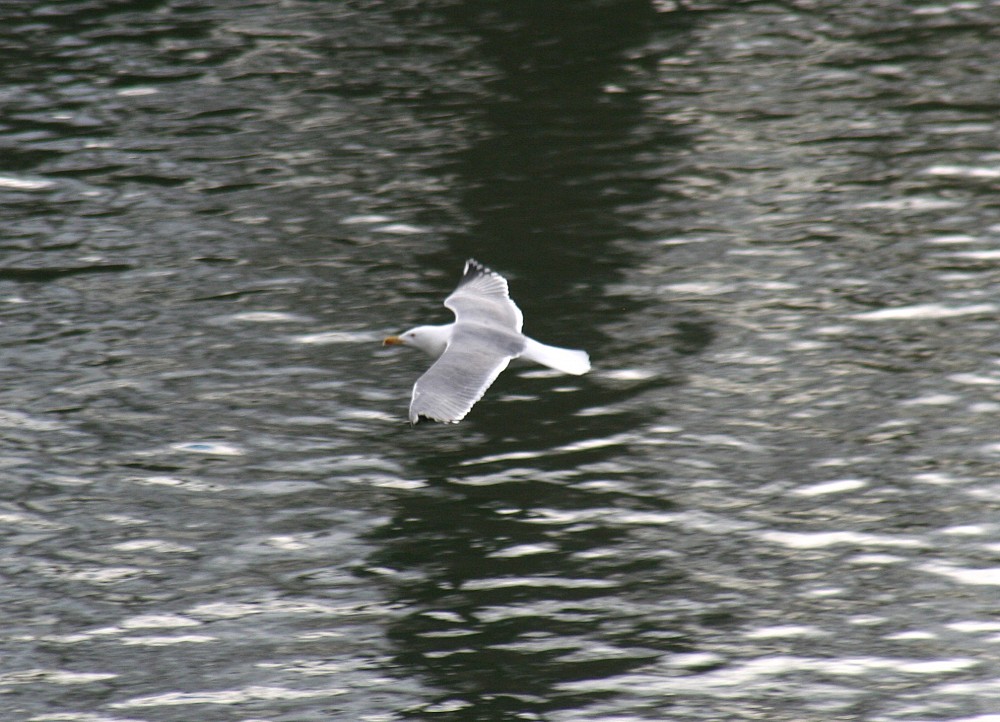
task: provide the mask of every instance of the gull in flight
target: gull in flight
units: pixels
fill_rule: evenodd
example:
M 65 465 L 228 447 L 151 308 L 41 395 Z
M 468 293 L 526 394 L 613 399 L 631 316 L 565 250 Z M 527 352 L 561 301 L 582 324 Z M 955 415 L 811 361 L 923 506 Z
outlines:
M 466 262 L 462 277 L 456 288 L 443 302 L 455 315 L 455 323 L 418 326 L 399 335 L 386 338 L 383 345 L 400 345 L 418 348 L 437 360 L 414 384 L 408 418 L 413 425 L 422 417 L 441 422 L 456 423 L 463 419 L 488 388 L 513 359 L 521 359 L 543 365 L 566 374 L 581 375 L 590 370 L 589 356 L 585 351 L 560 348 L 540 343 L 521 333 L 523 318 L 521 311 L 509 296 L 507 281 L 504 277 L 472 259 Z

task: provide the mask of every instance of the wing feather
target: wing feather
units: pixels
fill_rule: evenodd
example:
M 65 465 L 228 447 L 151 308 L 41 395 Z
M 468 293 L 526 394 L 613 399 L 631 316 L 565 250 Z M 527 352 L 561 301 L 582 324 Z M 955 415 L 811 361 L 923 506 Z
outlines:
M 460 421 L 482 397 L 485 392 L 512 360 L 523 352 L 525 340 L 511 332 L 496 332 L 479 327 L 463 328 L 456 325 L 451 341 L 442 355 L 414 384 L 409 414 L 410 421 L 415 424 L 423 416 L 437 421 L 454 423 Z
M 504 328 L 520 333 L 523 323 L 523 316 L 520 310 L 510 297 L 507 281 L 504 277 L 471 258 L 466 263 L 461 280 L 455 290 L 446 298 L 444 305 L 454 312 L 458 323 L 475 323 Z

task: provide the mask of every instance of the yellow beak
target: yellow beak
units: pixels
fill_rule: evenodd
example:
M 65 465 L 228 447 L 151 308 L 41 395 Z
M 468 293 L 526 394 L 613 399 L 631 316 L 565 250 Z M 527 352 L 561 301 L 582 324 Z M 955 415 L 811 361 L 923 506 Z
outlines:
M 397 336 L 389 336 L 384 339 L 383 345 L 404 345 L 402 340 Z

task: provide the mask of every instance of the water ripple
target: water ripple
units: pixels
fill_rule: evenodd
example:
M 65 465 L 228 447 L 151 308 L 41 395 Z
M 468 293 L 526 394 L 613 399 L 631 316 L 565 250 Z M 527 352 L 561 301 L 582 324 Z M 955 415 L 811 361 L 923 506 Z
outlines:
M 2 263 L 0 430 L 4 710 L 21 720 L 127 722 L 121 715 L 174 722 L 209 715 L 280 720 L 506 720 L 727 719 L 987 722 L 996 703 L 997 463 L 997 290 L 997 21 L 989 3 L 580 2 L 556 24 L 532 3 L 286 3 L 90 0 L 62 3 L 4 3 L 0 9 Z M 407 425 L 405 403 L 424 360 L 384 353 L 383 333 L 451 316 L 440 304 L 469 255 L 505 271 L 533 336 L 590 351 L 595 371 L 572 380 L 541 369 L 505 374 L 460 426 Z

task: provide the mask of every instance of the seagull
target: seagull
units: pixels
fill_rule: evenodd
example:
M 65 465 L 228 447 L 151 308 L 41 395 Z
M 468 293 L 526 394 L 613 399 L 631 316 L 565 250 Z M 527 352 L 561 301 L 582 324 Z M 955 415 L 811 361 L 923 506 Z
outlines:
M 417 326 L 397 336 L 387 336 L 382 345 L 414 346 L 437 360 L 414 384 L 409 412 L 410 423 L 415 424 L 423 417 L 439 422 L 454 423 L 461 421 L 510 362 L 519 359 L 543 365 L 566 374 L 581 375 L 590 370 L 589 356 L 585 351 L 561 348 L 541 343 L 521 333 L 523 314 L 509 295 L 507 279 L 473 259 L 468 259 L 457 287 L 443 302 L 455 315 L 455 323 Z

